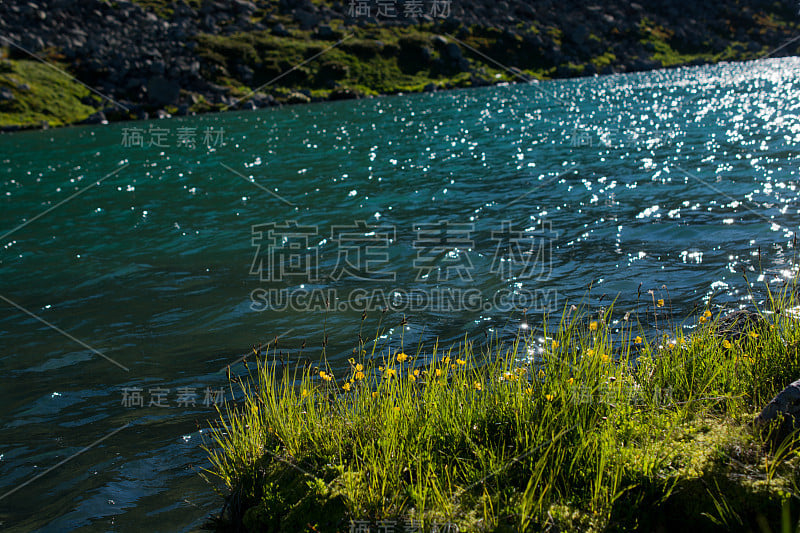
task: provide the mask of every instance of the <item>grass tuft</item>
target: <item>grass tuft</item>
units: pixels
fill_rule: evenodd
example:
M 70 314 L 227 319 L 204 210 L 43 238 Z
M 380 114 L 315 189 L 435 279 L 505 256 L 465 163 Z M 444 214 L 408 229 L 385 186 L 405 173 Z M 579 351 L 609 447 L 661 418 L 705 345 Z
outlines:
M 347 531 L 354 521 L 416 523 L 428 530 L 435 524 L 454 523 L 461 531 L 614 530 L 674 528 L 712 530 L 782 528 L 798 517 L 798 453 L 793 433 L 776 448 L 750 426 L 759 409 L 800 373 L 799 339 L 793 293 L 789 289 L 771 296 L 757 323 L 732 342 L 720 332 L 718 316 L 705 309 L 669 334 L 654 334 L 630 313 L 616 321 L 613 307 L 599 314 L 570 306 L 554 324 L 546 316 L 540 333 L 506 343 L 496 338 L 479 348 L 467 339 L 455 346 L 408 354 L 361 343 L 345 369 L 334 369 L 325 364 L 288 369 L 269 359 L 259 361 L 252 380 L 243 382 L 244 402 L 225 409 L 207 447 L 212 465 L 208 471 L 224 483 L 227 505 L 216 525 L 221 530 L 241 526 L 250 531 Z M 651 308 L 659 313 L 662 300 Z

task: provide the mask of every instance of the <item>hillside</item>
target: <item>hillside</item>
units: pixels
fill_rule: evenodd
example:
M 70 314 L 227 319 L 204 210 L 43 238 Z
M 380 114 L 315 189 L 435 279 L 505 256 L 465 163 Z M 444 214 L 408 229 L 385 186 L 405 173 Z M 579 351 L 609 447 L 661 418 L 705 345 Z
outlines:
M 800 54 L 798 14 L 794 1 L 726 0 L 715 2 L 656 1 L 645 6 L 629 1 L 524 1 L 376 0 L 320 1 L 300 0 L 140 1 L 70 0 L 37 1 L 5 0 L 0 4 L 0 127 L 10 129 L 183 114 L 385 94 L 487 85 L 492 83 L 616 73 L 682 65 Z

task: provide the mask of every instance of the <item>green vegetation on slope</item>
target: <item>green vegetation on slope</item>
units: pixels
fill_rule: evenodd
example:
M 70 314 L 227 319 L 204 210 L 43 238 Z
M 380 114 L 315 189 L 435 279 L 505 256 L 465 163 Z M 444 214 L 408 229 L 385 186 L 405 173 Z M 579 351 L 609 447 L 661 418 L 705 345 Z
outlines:
M 385 28 L 376 26 L 367 28 L 337 29 L 329 40 L 316 39 L 311 31 L 293 30 L 288 37 L 279 37 L 267 32 L 240 33 L 226 36 L 202 34 L 198 37 L 198 54 L 205 60 L 206 68 L 204 75 L 218 83 L 234 88 L 237 95 L 269 83 L 264 90 L 280 97 L 291 91 L 309 89 L 314 96 L 327 97 L 334 89 L 349 89 L 365 95 L 386 94 L 421 91 L 429 84 L 439 87 L 464 87 L 473 85 L 472 75 L 456 67 L 445 54 L 445 40 L 435 41 L 430 28 L 413 27 Z M 513 79 L 513 74 L 471 58 L 465 60 L 478 67 L 482 83 Z M 252 78 L 243 81 L 240 73 L 245 66 L 252 74 Z M 338 41 L 343 39 L 342 43 L 332 47 Z M 527 72 L 532 75 L 541 73 Z
M 793 12 L 778 5 L 756 7 L 727 1 L 712 9 L 708 19 L 676 20 L 671 10 L 633 8 L 639 14 L 630 17 L 624 4 L 604 2 L 564 17 L 562 4 L 533 9 L 520 3 L 512 15 L 477 4 L 464 5 L 463 20 L 437 17 L 418 24 L 398 19 L 348 19 L 345 3 L 314 0 L 305 3 L 279 2 L 219 2 L 188 0 L 186 5 L 165 0 L 136 0 L 137 7 L 118 2 L 102 3 L 102 9 L 53 7 L 52 13 L 27 29 L 30 37 L 42 40 L 47 58 L 80 74 L 80 79 L 123 103 L 130 111 L 123 112 L 99 100 L 70 98 L 83 92 L 66 76 L 62 79 L 34 64 L 20 49 L 12 49 L 14 61 L 2 67 L 21 75 L 0 80 L 14 94 L 0 93 L 0 127 L 59 125 L 78 121 L 101 108 L 108 120 L 126 120 L 162 111 L 183 114 L 224 110 L 241 105 L 248 109 L 280 104 L 486 85 L 504 82 L 626 72 L 683 65 L 758 58 L 779 47 L 781 54 L 797 52 L 797 43 L 787 39 L 798 31 Z M 63 19 L 64 29 L 92 21 L 88 39 L 53 40 L 52 21 Z M 5 12 L 15 26 L 26 25 L 20 6 Z M 53 97 L 54 84 L 61 85 L 64 96 Z M 100 40 L 101 27 L 113 28 Z M 132 35 L 149 35 L 137 41 Z M 484 20 L 482 13 L 495 13 Z
M 740 335 L 724 335 L 709 310 L 688 321 L 695 328 L 687 336 L 680 325 L 669 324 L 675 335 L 648 339 L 636 316 L 615 316 L 612 308 L 595 314 L 586 309 L 566 309 L 554 332 L 547 328 L 525 340 L 542 348 L 534 361 L 520 341 L 508 347 L 494 341 L 480 351 L 467 341 L 448 349 L 410 355 L 383 345 L 358 343 L 348 370 L 337 375 L 326 365 L 288 369 L 273 358 L 260 359 L 250 382 L 244 382 L 244 404 L 226 409 L 208 444 L 212 473 L 222 481 L 228 494 L 226 510 L 215 525 L 222 531 L 242 525 L 249 531 L 347 531 L 353 523 L 416 520 L 429 531 L 434 524 L 453 523 L 462 531 L 615 530 L 779 530 L 795 522 L 800 510 L 800 458 L 793 435 L 783 442 L 750 427 L 755 413 L 800 373 L 800 332 L 795 316 L 781 311 L 794 306 L 793 298 L 775 301 Z M 670 320 L 659 300 L 649 310 L 663 326 Z M 620 321 L 612 339 L 612 316 Z
M 72 79 L 68 75 L 40 62 L 31 60 L 16 60 L 0 59 L 0 90 L 8 91 L 14 96 L 10 99 L 0 99 L 0 125 L 27 127 L 43 125 L 59 126 L 78 122 L 85 119 L 97 110 L 93 107 L 85 104 L 81 100 L 90 95 L 90 91 Z

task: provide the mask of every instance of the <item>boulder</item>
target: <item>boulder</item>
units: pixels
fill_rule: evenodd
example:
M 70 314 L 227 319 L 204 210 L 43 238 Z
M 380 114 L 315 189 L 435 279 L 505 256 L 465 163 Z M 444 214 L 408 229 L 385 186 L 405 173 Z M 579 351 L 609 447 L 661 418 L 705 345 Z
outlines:
M 340 100 L 357 99 L 361 97 L 360 93 L 354 90 L 349 88 L 341 87 L 342 88 L 337 88 L 332 91 L 329 96 L 329 100 Z
M 311 100 L 311 98 L 304 94 L 300 92 L 291 92 L 286 98 L 286 103 L 292 104 L 309 103 Z
M 293 14 L 294 19 L 299 23 L 300 29 L 307 30 L 315 27 L 319 24 L 320 20 L 319 16 L 315 13 L 301 9 L 296 9 Z
M 754 420 L 754 426 L 759 429 L 770 429 L 769 436 L 775 444 L 779 444 L 793 431 L 800 427 L 800 379 L 791 383 L 766 405 Z
M 434 35 L 431 39 L 432 44 L 438 49 L 443 48 L 447 46 L 448 42 L 443 36 L 439 35 Z
M 290 35 L 288 31 L 284 26 L 282 23 L 278 23 L 272 28 L 271 33 L 276 36 L 281 37 L 286 37 Z
M 714 333 L 718 338 L 722 338 L 732 342 L 742 339 L 752 331 L 759 329 L 765 325 L 765 319 L 757 313 L 746 310 L 739 310 L 730 313 L 719 319 L 714 326 Z
M 180 87 L 176 81 L 169 80 L 162 76 L 155 76 L 148 81 L 147 88 L 148 96 L 150 103 L 159 106 L 176 103 L 180 93 Z
M 97 111 L 84 120 L 79 123 L 84 124 L 95 125 L 100 124 L 108 124 L 107 117 L 103 111 Z
M 447 56 L 454 62 L 458 62 L 462 59 L 462 55 L 460 47 L 454 42 L 449 42 L 445 47 L 444 51 Z
M 341 38 L 341 34 L 333 30 L 330 25 L 326 24 L 322 24 L 316 29 L 315 37 L 322 40 L 337 40 Z
M 257 92 L 252 95 L 250 99 L 258 108 L 268 107 L 275 104 L 275 98 L 271 95 Z

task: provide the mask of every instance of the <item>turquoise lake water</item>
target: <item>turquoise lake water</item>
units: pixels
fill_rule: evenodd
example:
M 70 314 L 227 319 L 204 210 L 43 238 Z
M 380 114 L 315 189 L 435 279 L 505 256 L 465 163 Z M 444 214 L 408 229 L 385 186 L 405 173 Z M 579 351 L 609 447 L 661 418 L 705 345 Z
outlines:
M 318 359 L 323 345 L 334 370 L 343 369 L 360 332 L 366 338 L 382 328 L 391 346 L 452 342 L 494 334 L 511 339 L 523 324 L 537 325 L 543 312 L 582 302 L 597 310 L 616 298 L 619 311 L 638 310 L 646 324 L 655 299 L 666 299 L 665 311 L 683 319 L 697 306 L 736 307 L 750 303 L 743 272 L 753 284 L 778 287 L 794 273 L 794 236 L 800 222 L 800 57 L 745 63 L 311 105 L 249 112 L 0 135 L 0 527 L 15 530 L 192 530 L 222 503 L 197 473 L 207 465 L 201 443 L 219 397 L 230 398 L 225 371 L 245 373 L 238 359 L 255 345 L 275 340 L 287 360 Z

